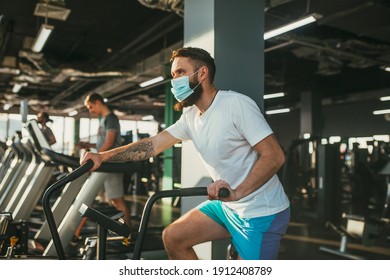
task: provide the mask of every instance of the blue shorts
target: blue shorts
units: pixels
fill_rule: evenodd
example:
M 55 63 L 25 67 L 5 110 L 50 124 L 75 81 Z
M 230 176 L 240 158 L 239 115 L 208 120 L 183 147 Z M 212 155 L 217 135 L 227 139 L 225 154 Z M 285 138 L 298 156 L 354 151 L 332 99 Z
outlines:
M 216 222 L 226 228 L 232 237 L 232 242 L 241 258 L 245 260 L 257 260 L 261 259 L 266 260 L 272 260 L 277 259 L 278 255 L 281 237 L 285 234 L 290 218 L 290 207 L 274 215 L 252 218 L 241 218 L 232 210 L 227 207 L 219 200 L 208 201 L 202 203 L 197 208 Z

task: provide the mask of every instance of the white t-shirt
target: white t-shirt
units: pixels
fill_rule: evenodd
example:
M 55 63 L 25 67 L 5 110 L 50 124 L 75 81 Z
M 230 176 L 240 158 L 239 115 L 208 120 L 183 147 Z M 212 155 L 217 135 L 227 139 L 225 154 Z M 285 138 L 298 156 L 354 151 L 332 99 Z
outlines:
M 225 180 L 234 189 L 247 177 L 258 157 L 257 153 L 252 147 L 266 137 L 273 133 L 260 111 L 256 103 L 249 97 L 233 91 L 224 91 L 220 90 L 209 108 L 202 115 L 195 105 L 184 112 L 176 123 L 166 129 L 172 136 L 183 141 L 192 140 L 205 165 L 213 180 Z M 275 175 L 259 189 L 238 201 L 225 203 L 226 206 L 234 210 L 243 218 L 251 218 L 275 214 L 289 207 L 289 201 L 277 176 Z

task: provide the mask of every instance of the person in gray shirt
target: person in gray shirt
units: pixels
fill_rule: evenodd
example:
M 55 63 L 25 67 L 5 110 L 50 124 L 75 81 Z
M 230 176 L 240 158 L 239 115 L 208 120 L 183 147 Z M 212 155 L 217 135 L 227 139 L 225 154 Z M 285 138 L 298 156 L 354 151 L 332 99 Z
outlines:
M 85 99 L 84 104 L 92 115 L 100 116 L 100 121 L 97 136 L 97 142 L 95 147 L 98 152 L 102 152 L 121 146 L 122 142 L 120 134 L 120 125 L 118 117 L 112 112 L 105 102 L 101 95 L 95 93 L 88 95 Z M 107 197 L 116 209 L 124 214 L 123 219 L 127 226 L 131 229 L 131 218 L 129 209 L 124 197 L 123 174 L 121 173 L 108 173 L 105 181 L 104 182 L 104 187 Z M 79 238 L 81 230 L 86 221 L 84 218 L 76 231 L 75 238 Z M 88 147 L 92 147 L 90 144 Z

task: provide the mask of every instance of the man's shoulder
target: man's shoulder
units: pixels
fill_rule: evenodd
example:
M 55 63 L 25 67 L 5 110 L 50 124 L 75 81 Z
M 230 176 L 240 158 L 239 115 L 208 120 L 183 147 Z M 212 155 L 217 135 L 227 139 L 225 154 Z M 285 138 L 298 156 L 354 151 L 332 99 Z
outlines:
M 198 110 L 196 106 L 194 105 L 187 107 L 182 111 L 182 116 L 187 116 L 194 115 L 196 114 Z
M 107 127 L 107 126 L 110 127 L 116 127 L 120 125 L 119 120 L 119 118 L 113 113 L 112 113 L 108 114 L 108 115 L 104 117 L 104 126 Z
M 107 115 L 106 115 L 104 119 L 106 120 L 104 121 L 119 121 L 119 118 L 112 112 L 110 113 Z
M 233 102 L 238 102 L 241 100 L 248 100 L 246 101 L 252 100 L 252 98 L 246 95 L 233 90 L 221 90 L 217 93 L 220 94 L 221 94 L 222 100 Z
M 106 116 L 106 117 L 118 119 L 118 117 L 115 113 L 111 112 Z

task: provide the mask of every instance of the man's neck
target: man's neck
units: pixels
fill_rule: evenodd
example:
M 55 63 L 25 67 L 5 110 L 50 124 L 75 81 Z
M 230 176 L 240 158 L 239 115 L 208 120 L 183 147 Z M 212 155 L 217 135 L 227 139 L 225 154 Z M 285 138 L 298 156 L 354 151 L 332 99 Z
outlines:
M 102 117 L 106 117 L 107 115 L 111 113 L 111 111 L 107 106 L 103 106 L 102 109 L 101 115 Z
M 206 111 L 212 104 L 214 100 L 217 93 L 217 89 L 213 86 L 203 92 L 200 99 L 196 102 L 196 106 L 202 114 L 206 112 Z

